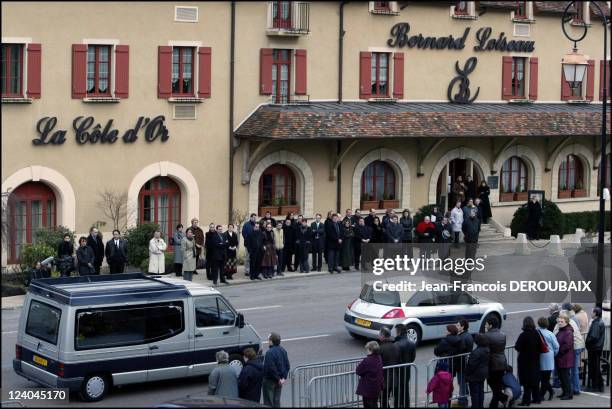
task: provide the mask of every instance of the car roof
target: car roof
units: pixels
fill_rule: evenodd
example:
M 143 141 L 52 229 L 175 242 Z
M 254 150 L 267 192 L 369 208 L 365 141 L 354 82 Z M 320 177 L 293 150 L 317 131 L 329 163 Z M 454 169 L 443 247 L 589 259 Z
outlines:
M 142 273 L 126 273 L 111 275 L 97 275 L 40 279 L 32 281 L 29 287 L 29 293 L 53 300 L 66 305 L 85 305 L 121 303 L 139 301 L 162 301 L 195 295 L 210 294 L 219 294 L 212 288 L 197 284 L 189 283 L 187 281 L 167 279 L 160 276 L 149 276 Z

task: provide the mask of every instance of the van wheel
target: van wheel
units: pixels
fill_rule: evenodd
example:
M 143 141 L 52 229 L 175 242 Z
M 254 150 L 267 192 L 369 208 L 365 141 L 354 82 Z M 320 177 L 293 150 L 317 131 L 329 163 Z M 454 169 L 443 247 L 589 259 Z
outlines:
M 107 376 L 100 374 L 93 374 L 87 376 L 84 380 L 81 387 L 80 394 L 81 399 L 88 402 L 93 402 L 102 400 L 106 395 L 109 389 L 109 380 Z
M 229 357 L 229 366 L 234 367 L 237 371 L 239 374 L 244 366 L 244 361 L 242 355 L 238 354 L 231 354 Z
M 418 346 L 421 342 L 422 334 L 421 330 L 419 326 L 415 324 L 409 324 L 407 325 L 406 326 L 407 334 L 407 338 L 413 342 Z

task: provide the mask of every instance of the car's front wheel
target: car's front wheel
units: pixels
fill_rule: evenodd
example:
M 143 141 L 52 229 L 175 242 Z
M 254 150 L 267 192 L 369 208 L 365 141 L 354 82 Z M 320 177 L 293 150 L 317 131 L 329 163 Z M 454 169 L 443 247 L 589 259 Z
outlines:
M 411 341 L 415 343 L 416 345 L 420 344 L 422 337 L 422 333 L 421 329 L 418 325 L 414 324 L 409 324 L 407 325 L 406 326 L 407 334 L 407 338 Z
M 93 374 L 87 376 L 84 380 L 81 386 L 80 395 L 81 399 L 88 402 L 94 402 L 102 400 L 106 395 L 110 387 L 110 380 L 106 375 L 102 374 Z

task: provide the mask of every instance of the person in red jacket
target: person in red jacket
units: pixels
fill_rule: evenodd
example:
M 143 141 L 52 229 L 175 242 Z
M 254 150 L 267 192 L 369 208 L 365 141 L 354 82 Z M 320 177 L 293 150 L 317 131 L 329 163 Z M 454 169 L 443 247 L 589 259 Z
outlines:
M 446 408 L 450 407 L 450 400 L 452 396 L 453 388 L 453 377 L 449 370 L 447 360 L 442 360 L 437 363 L 436 367 L 435 374 L 429 382 L 427 386 L 427 394 L 433 393 L 433 403 L 437 403 L 439 408 Z
M 382 358 L 380 354 L 380 345 L 375 341 L 370 341 L 365 346 L 368 355 L 360 362 L 356 369 L 356 373 L 359 377 L 358 385 L 356 390 L 356 394 L 362 396 L 364 408 L 377 408 L 379 396 L 383 388 L 384 379 Z
M 568 400 L 573 399 L 573 388 L 570 379 L 570 375 L 571 369 L 574 365 L 574 342 L 573 329 L 571 325 L 569 325 L 569 316 L 564 314 L 560 314 L 557 320 L 559 326 L 559 330 L 556 335 L 559 345 L 559 350 L 555 358 L 555 362 L 563 393 L 559 396 L 561 400 Z
M 416 230 L 416 234 L 418 238 L 419 243 L 428 243 L 421 247 L 424 247 L 424 253 L 426 258 L 429 258 L 432 252 L 431 243 L 435 242 L 436 232 L 436 227 L 434 223 L 432 223 L 429 216 L 425 216 L 423 220 L 417 225 Z

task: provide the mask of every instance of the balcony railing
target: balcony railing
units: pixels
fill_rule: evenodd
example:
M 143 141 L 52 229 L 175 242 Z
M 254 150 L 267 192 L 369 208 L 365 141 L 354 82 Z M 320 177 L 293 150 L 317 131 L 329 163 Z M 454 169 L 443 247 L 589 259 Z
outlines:
M 309 95 L 303 94 L 298 94 L 300 95 L 294 94 L 288 95 L 278 95 L 272 94 L 268 103 L 274 105 L 287 105 L 291 104 L 298 105 L 306 105 L 310 104 Z
M 271 35 L 299 35 L 309 33 L 309 2 L 287 1 L 270 1 L 268 4 L 268 23 L 267 32 Z

